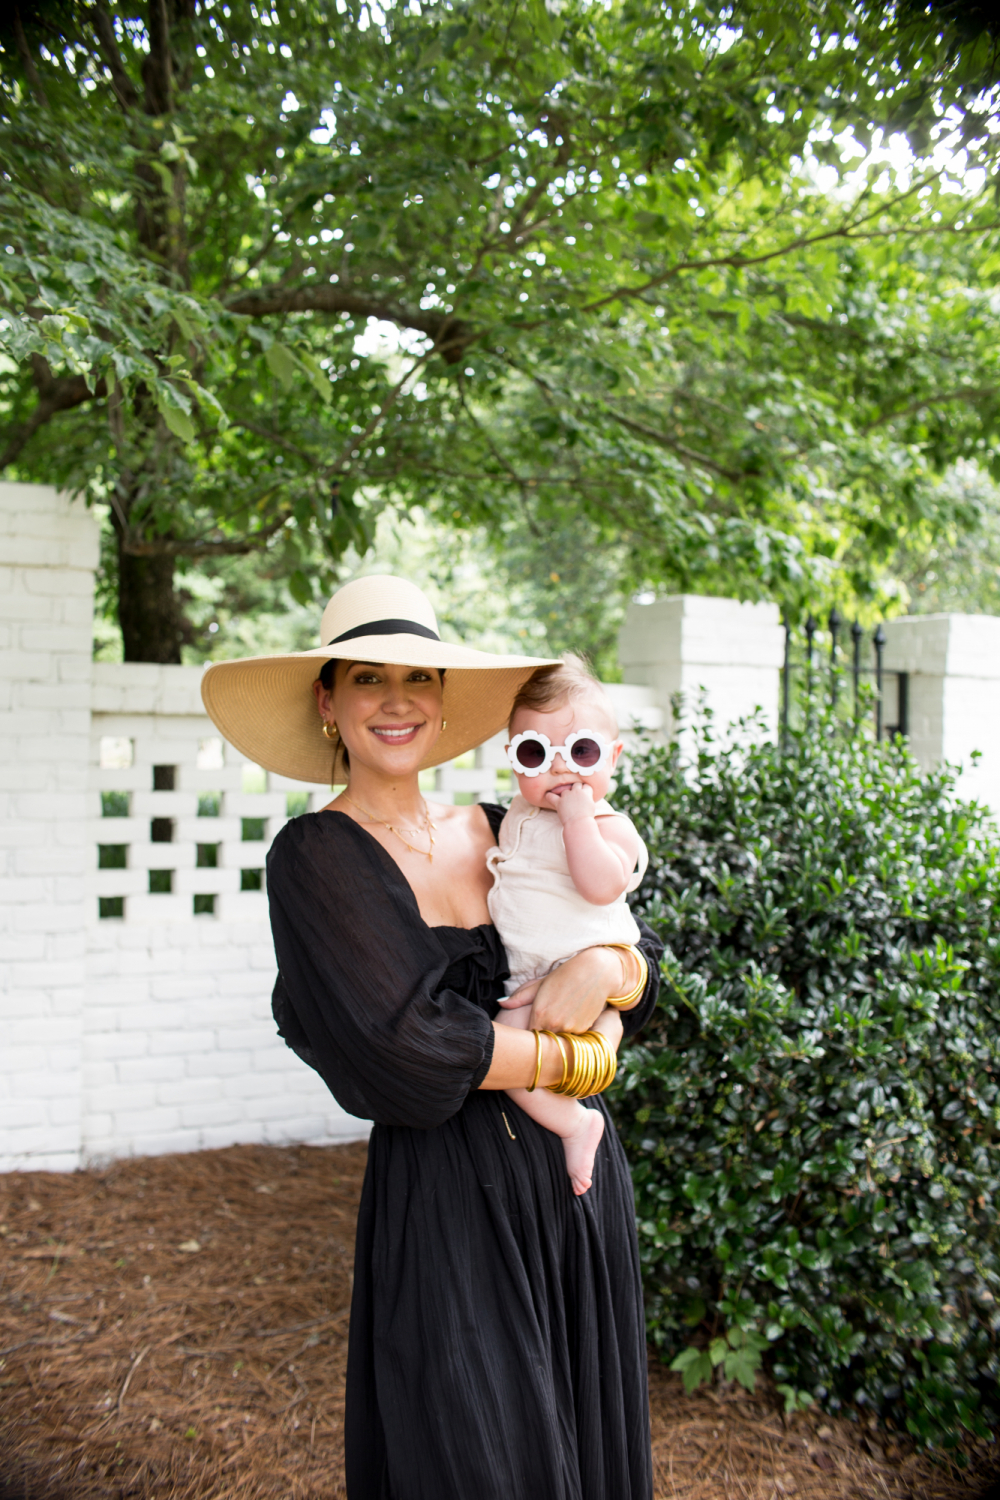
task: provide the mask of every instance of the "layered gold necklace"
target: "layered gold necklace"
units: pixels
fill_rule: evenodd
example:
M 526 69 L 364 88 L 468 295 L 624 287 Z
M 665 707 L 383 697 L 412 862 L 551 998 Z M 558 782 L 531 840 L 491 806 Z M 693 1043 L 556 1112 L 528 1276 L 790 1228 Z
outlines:
M 358 803 L 345 792 L 343 798 L 359 810 L 372 822 L 384 827 L 401 841 L 409 851 L 428 858 L 429 862 L 433 862 L 434 832 L 436 826 L 430 818 L 426 802 L 424 800 L 424 822 L 421 829 L 401 829 L 385 820 L 377 817 Z M 405 836 L 406 833 L 414 834 L 425 833 L 429 839 L 429 848 L 425 851 L 411 845 Z

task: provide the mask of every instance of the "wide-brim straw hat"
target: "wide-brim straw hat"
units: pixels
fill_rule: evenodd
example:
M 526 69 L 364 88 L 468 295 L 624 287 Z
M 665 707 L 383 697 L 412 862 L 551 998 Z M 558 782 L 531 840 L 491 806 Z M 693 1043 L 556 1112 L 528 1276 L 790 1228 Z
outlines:
M 339 738 L 326 738 L 311 687 L 327 660 L 338 659 L 446 669 L 442 712 L 447 725 L 419 769 L 440 765 L 483 743 L 507 724 L 516 692 L 538 667 L 555 664 L 551 659 L 493 654 L 441 640 L 435 613 L 424 592 L 409 581 L 393 576 L 364 576 L 345 585 L 332 596 L 322 615 L 319 647 L 303 652 L 212 663 L 204 670 L 201 694 L 208 714 L 226 739 L 237 749 L 268 771 L 314 784 L 342 783 L 347 780 Z

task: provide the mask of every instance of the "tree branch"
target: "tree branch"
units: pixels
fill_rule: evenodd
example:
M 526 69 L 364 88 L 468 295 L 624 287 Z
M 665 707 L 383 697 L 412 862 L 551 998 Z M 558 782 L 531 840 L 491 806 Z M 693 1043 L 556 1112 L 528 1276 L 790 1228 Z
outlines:
M 149 51 L 143 66 L 143 76 L 145 87 L 145 112 L 154 117 L 169 114 L 172 107 L 170 44 L 169 24 L 165 0 L 149 0 L 148 18 Z
M 626 417 L 604 401 L 604 408 L 615 421 L 637 435 L 642 436 L 675 453 L 689 462 L 696 464 L 737 484 L 747 477 L 745 472 L 728 470 L 706 455 L 687 448 L 666 435 Z M 546 381 L 535 373 L 523 370 L 509 355 L 504 357 L 504 362 L 534 383 L 547 403 L 554 404 L 554 393 Z
M 21 57 L 29 82 L 39 102 L 47 110 L 51 108 L 23 29 L 19 8 L 15 7 L 13 11 L 13 27 L 18 51 Z
M 315 455 L 310 454 L 304 449 L 287 438 L 253 422 L 241 418 L 232 420 L 231 426 L 254 434 L 268 441 L 293 453 L 310 463 L 315 463 Z
M 321 471 L 324 475 L 333 475 L 347 472 L 350 458 L 359 451 L 375 430 L 381 425 L 403 391 L 408 382 L 437 350 L 433 349 L 417 359 L 390 391 L 379 411 L 373 415 L 362 433 L 351 436 L 336 460 Z
M 467 417 L 485 442 L 495 461 L 513 484 L 517 486 L 521 505 L 527 525 L 535 537 L 540 535 L 537 525 L 529 510 L 527 502 L 527 490 L 537 484 L 537 480 L 522 478 L 499 450 L 488 432 L 479 421 L 467 402 L 465 390 L 460 387 L 460 400 Z
M 142 541 L 125 538 L 122 543 L 122 551 L 129 555 L 142 557 L 187 556 L 201 557 L 208 556 L 241 555 L 254 551 L 264 546 L 273 535 L 284 526 L 287 517 L 283 514 L 278 518 L 249 537 L 227 540 L 210 540 L 198 538 L 184 539 L 161 539 Z
M 404 329 L 416 329 L 435 342 L 436 350 L 449 365 L 457 365 L 467 344 L 474 338 L 470 326 L 447 312 L 417 312 L 396 302 L 388 302 L 328 285 L 315 287 L 250 291 L 225 303 L 229 310 L 248 318 L 265 318 L 285 312 L 348 312 L 358 318 L 382 318 L 389 323 L 396 323 Z
M 57 379 L 53 377 L 46 362 L 37 355 L 33 357 L 35 383 L 39 393 L 38 404 L 26 421 L 13 429 L 0 456 L 0 471 L 15 461 L 34 434 L 58 413 L 106 396 L 106 383 L 102 378 L 91 391 L 82 375 Z
M 989 397 L 996 398 L 998 394 L 997 387 L 983 387 L 963 386 L 948 392 L 938 393 L 910 403 L 898 409 L 885 413 L 866 425 L 862 430 L 865 435 L 878 427 L 915 413 L 926 407 L 946 404 L 956 401 L 973 401 L 978 398 Z
M 461 360 L 463 349 L 474 336 L 468 324 L 448 313 L 408 309 L 400 303 L 383 301 L 363 294 L 350 292 L 330 284 L 312 286 L 289 289 L 265 289 L 240 295 L 226 304 L 233 313 L 257 318 L 294 312 L 348 313 L 357 316 L 371 316 L 421 331 L 434 341 L 437 351 L 451 365 Z
M 915 236 L 933 233 L 956 232 L 955 223 L 910 226 L 900 225 L 884 230 L 866 230 L 862 227 L 875 217 L 881 217 L 942 175 L 938 172 L 916 182 L 889 205 L 878 205 L 859 219 L 853 217 L 834 228 L 817 234 L 800 236 L 772 250 L 753 255 L 743 255 L 738 252 L 703 259 L 679 262 L 668 270 L 636 287 L 620 287 L 583 307 L 584 312 L 593 312 L 616 301 L 637 298 L 662 286 L 685 272 L 724 267 L 742 269 L 762 264 L 832 240 L 873 240 L 891 238 L 897 235 Z M 966 226 L 965 232 L 983 233 L 983 225 Z
M 527 226 L 527 222 L 536 205 L 548 190 L 557 172 L 565 169 L 570 160 L 572 149 L 572 141 L 568 128 L 563 131 L 562 143 L 558 148 L 545 176 L 540 176 L 519 207 L 517 217 L 507 238 L 513 243 L 519 233 L 524 237 L 537 225 Z M 594 159 L 592 155 L 584 166 L 584 170 L 588 170 Z M 552 214 L 548 214 L 538 224 L 546 221 Z
M 111 75 L 112 87 L 120 105 L 126 113 L 134 109 L 138 101 L 138 92 L 124 65 L 117 43 L 112 20 L 103 1 L 99 0 L 92 13 L 94 31 L 106 65 Z
M 675 453 L 689 462 L 704 468 L 734 483 L 740 483 L 746 476 L 745 472 L 728 469 L 706 455 L 690 449 L 665 434 L 627 417 L 605 402 L 605 409 L 613 419 L 628 430 L 653 442 Z

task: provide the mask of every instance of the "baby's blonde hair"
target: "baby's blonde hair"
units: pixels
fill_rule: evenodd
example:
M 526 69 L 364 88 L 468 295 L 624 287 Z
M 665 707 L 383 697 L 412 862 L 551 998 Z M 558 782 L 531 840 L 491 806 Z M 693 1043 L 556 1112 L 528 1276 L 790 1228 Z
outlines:
M 519 690 L 513 703 L 508 724 L 509 729 L 520 709 L 546 712 L 565 703 L 588 699 L 599 705 L 617 737 L 618 730 L 617 716 L 610 698 L 603 686 L 593 674 L 584 658 L 573 654 L 564 654 L 558 664 L 538 668 Z

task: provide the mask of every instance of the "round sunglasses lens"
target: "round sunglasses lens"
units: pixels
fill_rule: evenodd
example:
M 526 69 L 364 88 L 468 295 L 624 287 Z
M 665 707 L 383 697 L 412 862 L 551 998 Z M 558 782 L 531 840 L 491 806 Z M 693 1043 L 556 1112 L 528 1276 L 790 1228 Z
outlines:
M 574 741 L 571 752 L 571 757 L 574 764 L 579 767 L 588 769 L 596 766 L 601 758 L 601 748 L 597 741 L 588 737 Z
M 522 740 L 516 749 L 516 757 L 520 765 L 527 770 L 535 770 L 542 766 L 545 759 L 545 748 L 540 741 L 534 739 Z

